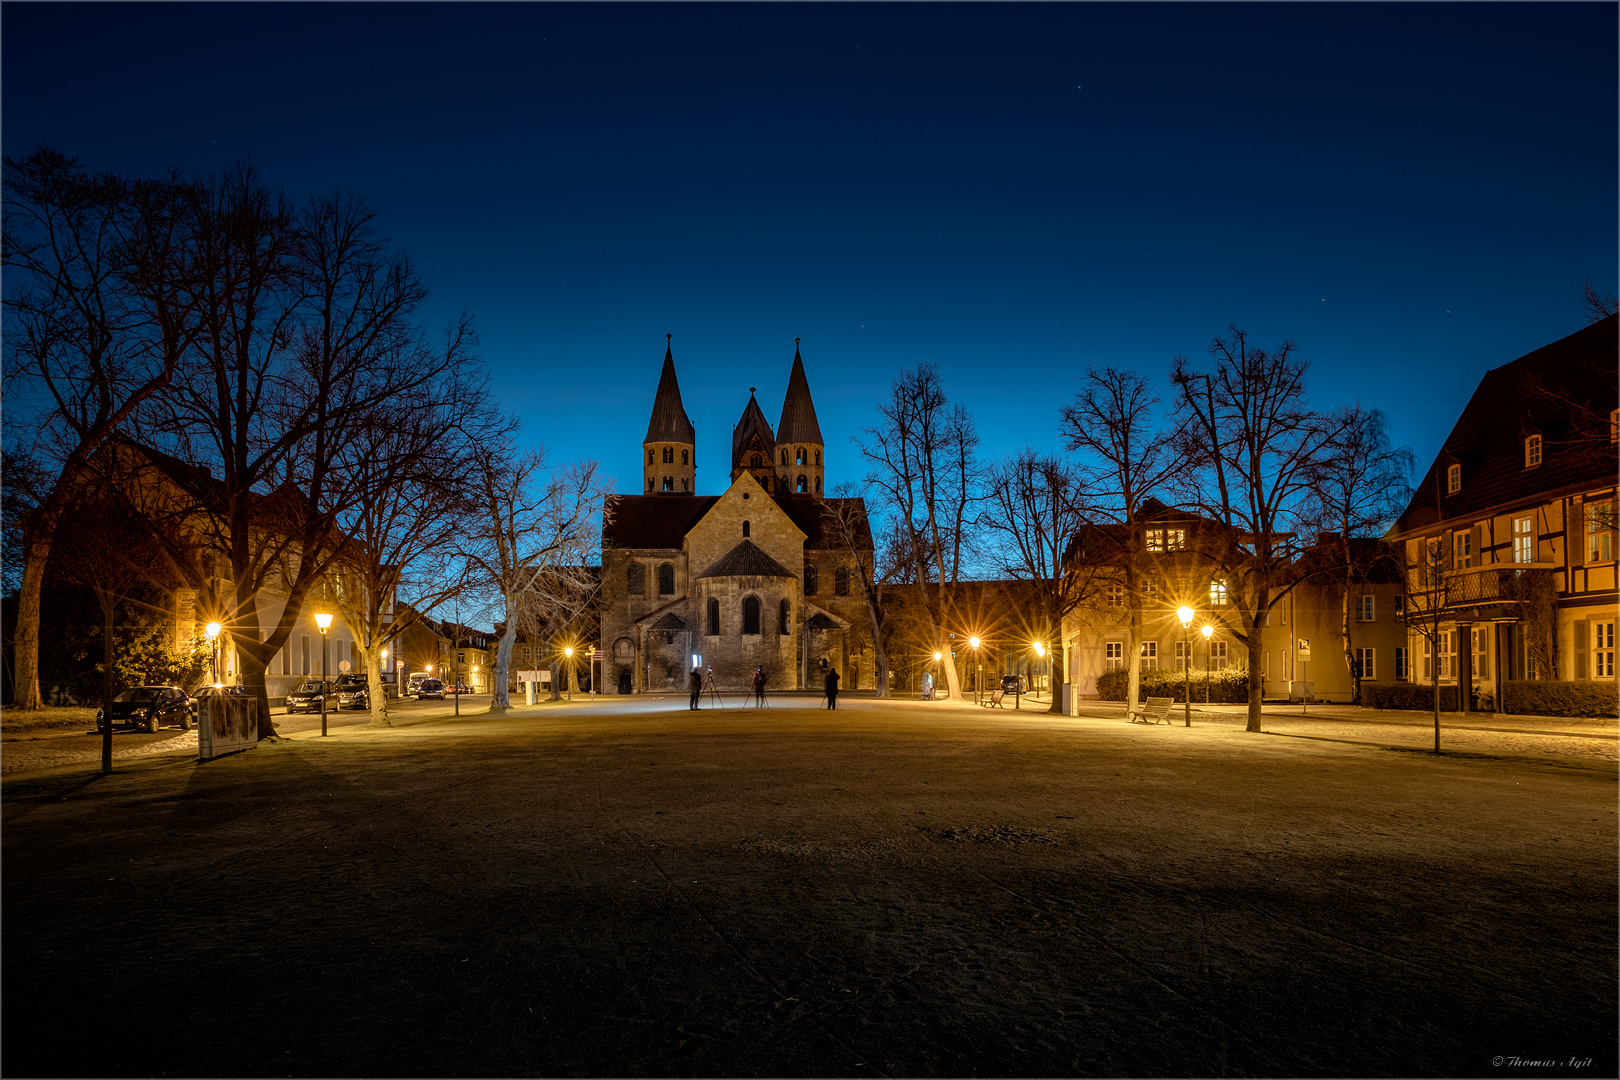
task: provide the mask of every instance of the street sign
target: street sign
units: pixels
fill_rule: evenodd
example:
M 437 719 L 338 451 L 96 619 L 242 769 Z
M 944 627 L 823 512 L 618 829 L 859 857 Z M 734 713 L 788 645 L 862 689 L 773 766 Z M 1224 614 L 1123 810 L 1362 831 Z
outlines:
M 1309 639 L 1302 638 L 1298 640 L 1298 659 L 1302 661 L 1310 661 L 1311 657 L 1311 652 Z
M 345 673 L 349 672 L 351 667 L 350 662 L 346 660 L 340 662 L 338 666 L 341 673 Z

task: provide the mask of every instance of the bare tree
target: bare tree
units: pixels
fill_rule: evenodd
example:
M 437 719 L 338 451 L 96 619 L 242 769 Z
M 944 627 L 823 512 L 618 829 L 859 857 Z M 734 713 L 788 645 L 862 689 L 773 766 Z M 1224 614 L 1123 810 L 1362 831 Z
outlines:
M 39 656 L 40 595 L 50 551 L 75 489 L 92 455 L 151 397 L 169 384 L 195 329 L 189 291 L 189 266 L 174 242 L 189 216 L 184 187 L 172 182 L 134 183 L 109 174 L 88 175 L 76 161 L 46 147 L 25 160 L 5 160 L 3 263 L 14 285 L 6 294 L 6 381 L 23 380 L 42 402 L 35 419 L 37 459 L 49 459 L 52 476 L 26 520 L 14 650 L 14 708 L 40 709 Z M 18 399 L 8 391 L 14 414 Z
M 876 574 L 876 561 L 870 526 L 863 500 L 858 496 L 854 485 L 841 485 L 831 498 L 822 502 L 823 526 L 854 565 L 856 578 L 867 612 L 874 654 L 875 693 L 880 699 L 889 697 L 889 662 L 886 645 L 879 583 Z
M 1178 453 L 1179 440 L 1156 429 L 1158 398 L 1147 381 L 1135 372 L 1110 368 L 1089 368 L 1073 401 L 1063 407 L 1059 429 L 1069 449 L 1080 454 L 1075 501 L 1084 503 L 1083 513 L 1096 524 L 1108 526 L 1085 533 L 1094 548 L 1087 553 L 1087 561 L 1114 567 L 1122 580 L 1129 630 L 1124 649 L 1128 672 L 1127 711 L 1135 709 L 1140 698 L 1142 633 L 1144 602 L 1152 571 L 1145 551 L 1144 522 L 1161 506 L 1155 497 L 1184 465 Z
M 512 646 L 519 632 L 535 635 L 542 626 L 571 621 L 595 593 L 596 579 L 587 562 L 598 541 L 608 488 L 598 480 L 595 461 L 570 465 L 560 470 L 547 470 L 544 450 L 515 452 L 509 436 L 485 441 L 474 454 L 469 480 L 478 511 L 469 517 L 460 553 L 498 596 L 504 628 L 498 643 L 491 712 L 509 709 L 508 676 Z
M 1305 528 L 1330 541 L 1333 551 L 1330 578 L 1340 584 L 1341 602 L 1340 635 L 1343 661 L 1351 678 L 1354 700 L 1360 700 L 1361 671 L 1355 661 L 1351 611 L 1351 593 L 1354 582 L 1365 579 L 1381 561 L 1393 569 L 1393 556 L 1378 540 L 1405 507 L 1413 494 L 1410 482 L 1417 460 L 1409 447 L 1391 447 L 1387 431 L 1387 419 L 1382 411 L 1357 404 L 1342 410 L 1329 421 L 1342 429 L 1329 455 L 1311 475 L 1301 517 Z M 1314 554 L 1326 557 L 1321 548 Z
M 1216 337 L 1209 348 L 1214 367 L 1206 372 L 1194 371 L 1185 357 L 1176 357 L 1170 378 L 1176 388 L 1181 447 L 1194 468 L 1179 471 L 1172 477 L 1184 498 L 1240 538 L 1228 547 L 1225 558 L 1229 600 L 1240 620 L 1232 635 L 1247 647 L 1249 675 L 1248 731 L 1261 732 L 1263 677 L 1261 658 L 1263 631 L 1272 608 L 1298 583 L 1301 517 L 1313 479 L 1331 457 L 1349 422 L 1344 416 L 1328 418 L 1306 407 L 1304 389 L 1308 363 L 1290 340 L 1271 350 L 1251 346 L 1246 333 L 1233 326 L 1226 337 Z
M 1583 286 L 1583 302 L 1589 322 L 1596 322 L 1620 312 L 1620 303 L 1613 294 L 1600 293 L 1588 279 Z
M 953 656 L 948 634 L 953 618 L 950 601 L 951 589 L 959 580 L 982 485 L 976 450 L 979 441 L 970 415 L 961 405 L 950 406 L 936 365 L 926 363 L 902 372 L 892 385 L 889 398 L 880 407 L 882 421 L 878 427 L 865 429 L 865 439 L 855 440 L 869 467 L 867 483 L 880 491 L 884 509 L 904 535 L 904 549 L 912 560 L 912 575 L 923 593 L 932 639 L 943 657 Z M 961 696 L 961 678 L 954 663 L 944 664 L 952 696 Z
M 1442 635 L 1453 632 L 1442 630 L 1441 619 L 1446 605 L 1447 569 L 1447 553 L 1440 538 L 1411 541 L 1412 553 L 1403 559 L 1403 609 L 1406 626 L 1424 642 L 1426 674 L 1431 682 L 1435 755 L 1441 753 L 1440 704 L 1439 685 Z
M 272 736 L 265 685 L 266 667 L 286 643 L 302 613 L 306 598 L 324 581 L 344 543 L 339 514 L 355 495 L 356 475 L 339 467 L 343 454 L 368 427 L 383 403 L 413 396 L 471 360 L 472 328 L 466 316 L 450 328 L 442 348 L 430 348 L 411 319 L 427 292 L 403 255 L 388 253 L 369 209 L 350 195 L 312 200 L 300 214 L 245 165 L 195 188 L 188 250 L 201 275 L 196 303 L 203 326 L 183 372 L 156 400 L 144 432 L 168 452 L 156 466 L 191 502 L 182 512 L 212 558 L 190 561 L 174 551 L 171 568 L 216 613 L 242 660 L 242 680 L 259 701 L 260 737 Z M 266 590 L 283 597 L 273 626 L 262 627 Z
M 982 519 L 987 531 L 995 537 L 1000 566 L 1010 577 L 1031 583 L 1036 603 L 1035 624 L 1027 629 L 1045 648 L 1051 648 L 1055 686 L 1067 681 L 1062 626 L 1063 619 L 1088 598 L 1098 579 L 1095 565 L 1071 557 L 1071 547 L 1085 522 L 1082 512 L 1082 481 L 1075 467 L 1063 460 L 1027 449 L 992 468 L 989 482 L 991 510 Z M 1061 695 L 1054 694 L 1049 711 L 1062 712 Z

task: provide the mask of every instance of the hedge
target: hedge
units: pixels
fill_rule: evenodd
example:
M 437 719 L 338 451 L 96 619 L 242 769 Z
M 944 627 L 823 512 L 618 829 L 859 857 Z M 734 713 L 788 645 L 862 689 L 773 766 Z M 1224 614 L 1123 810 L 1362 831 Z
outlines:
M 1244 668 L 1230 668 L 1223 671 L 1212 672 L 1207 682 L 1210 703 L 1245 704 L 1249 699 L 1249 683 L 1248 670 Z M 1185 677 L 1181 672 L 1150 668 L 1141 672 L 1141 697 L 1169 697 L 1178 702 L 1184 701 Z M 1129 671 L 1113 670 L 1098 676 L 1096 686 L 1102 700 L 1124 702 L 1128 688 Z M 1204 672 L 1193 670 L 1190 679 L 1193 705 L 1205 701 L 1206 681 Z
M 1373 708 L 1424 711 L 1432 711 L 1434 707 L 1434 692 L 1431 686 L 1406 683 L 1386 684 L 1363 683 L 1363 693 Z M 1457 712 L 1459 708 L 1458 686 L 1454 685 L 1441 685 L 1439 709 L 1444 712 Z
M 1503 684 L 1504 711 L 1513 714 L 1542 715 L 1572 717 L 1598 717 L 1615 718 L 1619 712 L 1616 683 L 1591 681 L 1509 681 Z

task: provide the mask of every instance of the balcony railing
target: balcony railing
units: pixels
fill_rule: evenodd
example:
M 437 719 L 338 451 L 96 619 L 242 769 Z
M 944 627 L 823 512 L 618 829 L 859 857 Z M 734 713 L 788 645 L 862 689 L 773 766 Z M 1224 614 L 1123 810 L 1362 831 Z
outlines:
M 1556 564 L 1510 564 L 1443 572 L 1437 585 L 1421 586 L 1412 590 L 1408 603 L 1411 612 L 1433 612 L 1437 606 L 1441 611 L 1472 607 L 1520 605 L 1528 598 L 1526 574 L 1554 569 Z

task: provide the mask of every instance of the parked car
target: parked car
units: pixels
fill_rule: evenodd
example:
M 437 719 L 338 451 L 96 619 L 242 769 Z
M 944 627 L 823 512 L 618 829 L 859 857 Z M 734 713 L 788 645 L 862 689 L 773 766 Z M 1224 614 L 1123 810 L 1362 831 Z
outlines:
M 117 695 L 110 704 L 99 710 L 96 717 L 97 731 L 105 731 L 110 723 L 112 727 L 128 726 L 154 733 L 161 727 L 176 723 L 183 730 L 190 730 L 197 713 L 197 703 L 178 686 L 140 686 L 128 689 Z
M 1014 674 L 1004 675 L 1001 681 L 1001 689 L 1004 694 L 1012 696 L 1018 696 L 1024 694 L 1024 688 L 1021 676 Z
M 338 676 L 335 684 L 336 708 L 369 709 L 369 693 L 368 676 L 357 673 L 351 673 Z
M 465 684 L 458 683 L 453 685 L 445 687 L 446 693 L 452 694 L 463 695 L 473 693 L 472 688 Z
M 317 679 L 307 679 L 291 691 L 287 697 L 287 709 L 289 714 L 301 712 L 316 712 L 321 710 L 323 697 L 328 709 L 332 708 L 335 700 L 335 689 L 332 683 Z
M 445 684 L 439 679 L 424 679 L 416 685 L 415 695 L 419 701 L 431 698 L 445 700 L 446 689 Z

